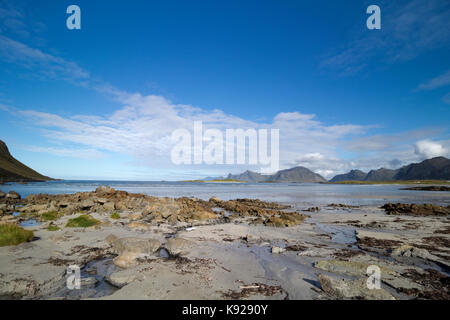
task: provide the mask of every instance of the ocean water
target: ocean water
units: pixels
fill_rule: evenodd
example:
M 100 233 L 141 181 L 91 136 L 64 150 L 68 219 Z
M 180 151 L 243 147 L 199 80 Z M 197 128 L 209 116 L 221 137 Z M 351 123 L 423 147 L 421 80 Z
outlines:
M 249 183 L 213 183 L 179 182 L 153 182 L 119 181 L 52 181 L 45 182 L 22 184 L 15 183 L 0 185 L 0 190 L 6 192 L 13 190 L 25 197 L 31 194 L 47 193 L 52 194 L 69 194 L 79 192 L 93 191 L 100 186 L 107 185 L 119 190 L 123 190 L 133 193 L 142 193 L 153 196 L 164 197 L 194 197 L 206 200 L 213 196 L 226 200 L 240 198 L 257 198 L 262 200 L 279 202 L 293 205 L 297 207 L 323 206 L 332 203 L 341 203 L 349 205 L 364 205 L 377 206 L 389 202 L 414 203 L 431 203 L 445 206 L 450 205 L 450 192 L 411 191 L 400 189 L 414 185 L 347 185 L 279 183 L 281 184 Z

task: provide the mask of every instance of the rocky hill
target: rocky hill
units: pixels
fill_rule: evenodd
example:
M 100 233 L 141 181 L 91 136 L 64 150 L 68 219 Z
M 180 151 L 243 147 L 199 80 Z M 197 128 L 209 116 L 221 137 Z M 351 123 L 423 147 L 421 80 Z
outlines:
M 386 181 L 395 180 L 395 175 L 397 174 L 398 170 L 394 170 L 390 169 L 380 168 L 381 169 L 373 170 L 369 171 L 369 172 L 365 178 L 364 181 Z
M 419 163 L 415 163 L 407 165 L 395 170 L 382 168 L 377 170 L 372 170 L 366 175 L 361 170 L 353 170 L 346 174 L 338 175 L 331 179 L 330 182 L 349 181 L 391 181 L 400 180 L 404 181 L 411 180 L 450 180 L 450 160 L 444 157 L 436 157 L 431 159 L 425 160 Z
M 237 174 L 235 175 L 229 174 L 227 178 L 250 182 L 292 182 L 296 183 L 315 182 L 326 182 L 326 180 L 321 176 L 304 167 L 299 166 L 293 168 L 279 171 L 274 174 L 270 175 L 264 175 L 248 170 L 241 174 Z
M 405 166 L 399 169 L 395 177 L 396 180 L 450 180 L 450 160 L 444 157 L 437 157 L 430 159 L 426 160 L 420 163 L 416 163 Z
M 330 182 L 350 181 L 363 181 L 366 177 L 367 175 L 368 174 L 360 170 L 351 170 L 351 171 L 345 174 L 336 175 L 335 177 L 330 180 Z
M 50 178 L 42 175 L 15 159 L 10 153 L 5 143 L 0 139 L 0 182 L 8 182 L 21 181 L 25 182 L 36 181 L 40 181 L 53 180 Z
M 301 183 L 310 182 L 326 182 L 326 180 L 321 176 L 304 167 L 299 166 L 290 169 L 282 170 L 268 177 L 267 182 L 303 182 Z
M 230 174 L 227 177 L 227 179 L 234 179 L 242 181 L 253 182 L 261 182 L 267 180 L 268 176 L 265 176 L 256 172 L 250 171 L 248 170 L 244 172 L 243 173 L 234 175 Z

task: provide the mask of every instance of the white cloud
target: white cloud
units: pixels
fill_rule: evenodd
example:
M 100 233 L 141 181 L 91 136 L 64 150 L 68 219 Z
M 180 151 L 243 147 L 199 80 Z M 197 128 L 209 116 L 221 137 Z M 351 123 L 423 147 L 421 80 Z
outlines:
M 444 146 L 440 143 L 434 141 L 426 140 L 420 140 L 422 141 L 418 141 L 415 145 L 415 153 L 419 156 L 425 159 L 434 157 L 443 156 L 448 156 L 449 152 L 449 149 Z
M 11 113 L 21 117 L 28 125 L 39 128 L 49 142 L 66 143 L 77 146 L 72 154 L 67 148 L 36 148 L 32 151 L 45 152 L 60 156 L 89 157 L 101 155 L 102 151 L 115 152 L 130 156 L 140 165 L 164 168 L 173 168 L 170 158 L 172 132 L 177 129 L 186 129 L 192 133 L 194 121 L 201 120 L 205 129 L 212 128 L 222 130 L 239 128 L 246 129 L 280 129 L 280 164 L 283 169 L 289 167 L 294 163 L 308 163 L 315 169 L 322 169 L 318 165 L 314 166 L 313 163 L 324 165 L 328 162 L 329 169 L 336 170 L 342 167 L 338 160 L 333 160 L 336 148 L 344 138 L 364 132 L 366 127 L 352 124 L 326 126 L 313 115 L 303 114 L 299 112 L 281 113 L 275 116 L 272 122 L 262 124 L 231 115 L 219 110 L 205 110 L 187 105 L 175 104 L 161 96 L 152 95 L 130 94 L 113 89 L 114 97 L 122 106 L 110 114 L 101 116 L 83 115 L 75 115 L 68 117 L 31 110 L 22 110 L 12 107 L 8 108 Z M 208 170 L 209 166 L 203 165 L 199 170 Z M 240 166 L 242 170 L 250 166 Z
M 447 71 L 447 72 L 432 79 L 425 83 L 419 85 L 419 89 L 426 90 L 430 90 L 435 89 L 441 87 L 450 85 L 450 70 Z

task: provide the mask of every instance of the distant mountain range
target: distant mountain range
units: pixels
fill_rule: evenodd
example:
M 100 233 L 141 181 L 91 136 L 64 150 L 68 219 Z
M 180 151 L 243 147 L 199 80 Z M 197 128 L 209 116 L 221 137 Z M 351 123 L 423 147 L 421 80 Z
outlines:
M 409 180 L 450 180 L 450 160 L 444 157 L 431 158 L 420 163 L 414 163 L 395 170 L 391 169 L 381 168 L 376 170 L 372 170 L 367 173 L 360 170 L 352 170 L 345 174 L 339 174 L 332 178 L 329 182 L 355 181 L 369 181 L 373 182 L 382 181 Z M 246 171 L 240 174 L 229 174 L 225 179 L 233 179 L 250 182 L 289 182 L 293 183 L 328 182 L 323 177 L 304 167 L 299 166 L 293 168 L 279 171 L 271 175 L 264 175 L 251 171 Z
M 412 180 L 450 180 L 450 160 L 444 157 L 436 157 L 431 159 L 425 160 L 419 163 L 415 163 L 407 165 L 395 170 L 382 168 L 377 170 L 372 170 L 367 173 L 365 173 L 359 170 L 353 170 L 345 174 L 337 175 L 329 181 L 331 182 L 354 181 L 396 181 L 405 180 L 403 181 Z
M 18 161 L 11 155 L 5 143 L 0 139 L 0 182 L 19 182 L 42 181 L 53 180 L 53 179 L 42 175 Z
M 339 174 L 332 178 L 329 182 L 355 181 L 385 181 L 408 180 L 450 180 L 450 160 L 444 157 L 436 157 L 421 162 L 407 165 L 395 170 L 382 168 L 376 170 L 372 170 L 367 173 L 359 170 L 352 170 L 345 174 Z M 250 182 L 271 182 L 275 183 L 280 182 L 301 183 L 328 182 L 322 176 L 302 166 L 298 166 L 290 169 L 281 170 L 271 175 L 263 175 L 259 173 L 251 171 L 246 171 L 240 174 L 229 174 L 225 179 L 232 179 Z M 55 180 L 39 173 L 28 167 L 14 158 L 10 153 L 5 143 L 0 140 L 0 182 L 6 182 L 21 181 L 26 182 Z M 204 180 L 212 180 L 217 178 L 208 177 Z
M 319 175 L 304 167 L 299 166 L 293 168 L 279 171 L 274 174 L 270 175 L 263 175 L 255 172 L 249 171 L 245 171 L 244 173 L 235 175 L 229 174 L 226 179 L 233 179 L 250 182 L 306 182 L 326 182 L 326 179 Z

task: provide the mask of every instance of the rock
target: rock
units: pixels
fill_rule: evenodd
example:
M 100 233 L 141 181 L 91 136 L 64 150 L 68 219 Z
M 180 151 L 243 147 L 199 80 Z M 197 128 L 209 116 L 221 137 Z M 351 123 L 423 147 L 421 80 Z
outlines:
M 409 245 L 403 245 L 396 248 L 392 251 L 391 256 L 396 257 L 400 256 L 407 257 L 418 257 L 423 259 L 427 259 L 432 256 L 430 254 L 427 250 L 413 247 Z
M 304 251 L 299 252 L 297 255 L 300 256 L 319 257 L 325 257 L 330 256 L 337 250 L 330 248 L 312 248 Z
M 214 196 L 210 198 L 209 201 L 212 202 L 221 202 L 222 200 L 217 197 Z
M 299 224 L 303 222 L 309 216 L 295 212 L 284 212 L 279 215 L 279 217 L 273 216 L 272 216 L 265 221 L 265 225 L 267 226 L 278 227 L 291 227 Z
M 171 238 L 169 239 L 168 239 L 166 244 L 165 247 L 169 254 L 175 256 L 180 255 L 184 255 L 188 253 L 188 249 L 192 246 L 192 242 L 182 238 Z
M 160 242 L 155 239 L 127 237 L 129 238 L 122 238 L 118 239 L 112 243 L 113 247 L 115 253 L 119 255 L 123 254 L 125 252 L 135 252 L 141 254 L 147 255 L 151 255 L 157 251 L 160 246 Z
M 145 223 L 137 222 L 132 222 L 127 226 L 131 229 L 136 230 L 146 231 L 150 229 L 150 225 Z
M 367 287 L 367 279 L 349 280 L 343 280 L 337 279 L 327 275 L 321 274 L 318 275 L 318 279 L 323 290 L 323 291 L 337 299 L 353 299 L 376 300 L 395 300 L 397 299 L 388 292 L 382 288 L 378 289 L 372 289 L 372 290 Z
M 82 201 L 79 206 L 81 210 L 88 210 L 94 206 L 95 204 L 93 200 L 92 199 L 88 199 L 83 201 Z
M 279 247 L 275 246 L 271 248 L 271 252 L 274 254 L 278 254 L 282 253 L 286 251 L 286 249 Z
M 117 191 L 116 190 L 108 186 L 102 186 L 98 187 L 95 191 L 95 193 L 100 194 L 113 194 Z
M 108 202 L 108 199 L 104 198 L 95 198 L 93 199 L 95 203 L 97 203 L 101 205 L 103 205 Z
M 17 192 L 13 191 L 9 191 L 6 195 L 6 198 L 9 199 L 17 200 L 21 199 L 21 197 Z
M 391 256 L 395 258 L 402 257 L 415 257 L 434 262 L 435 263 L 439 264 L 448 268 L 450 267 L 450 264 L 447 259 L 443 259 L 437 256 L 430 253 L 425 249 L 418 248 L 408 245 L 403 245 L 396 248 L 391 252 Z
M 131 220 L 129 221 L 134 221 L 142 219 L 143 216 L 142 213 L 133 213 L 135 214 L 131 214 L 127 217 Z
M 171 224 L 176 224 L 179 220 L 179 218 L 177 214 L 173 214 L 171 215 L 167 218 L 167 222 L 169 222 Z
M 386 214 L 391 215 L 401 215 L 424 216 L 446 216 L 450 214 L 450 207 L 444 207 L 432 204 L 406 204 L 398 203 L 396 204 L 392 203 L 388 203 L 380 207 L 385 210 Z
M 6 196 L 6 194 L 4 192 L 0 191 L 0 199 L 7 197 Z
M 114 205 L 117 210 L 123 211 L 128 210 L 128 206 L 126 201 L 119 201 L 115 202 L 115 205 Z
M 118 254 L 118 257 L 114 259 L 114 264 L 121 268 L 129 268 L 133 266 L 137 263 L 137 258 L 146 258 L 152 256 L 158 250 L 160 246 L 160 242 L 154 239 L 130 238 L 122 238 L 113 242 L 113 249 L 116 254 Z
M 109 235 L 105 238 L 105 240 L 106 242 L 111 245 L 113 243 L 118 239 L 118 237 L 112 234 L 111 234 Z
M 408 190 L 425 191 L 450 191 L 450 187 L 446 186 L 418 186 L 420 187 L 415 187 L 403 188 L 400 190 Z
M 352 209 L 359 208 L 359 206 L 348 205 L 339 203 L 338 204 L 334 203 L 330 203 L 332 204 L 328 204 L 327 207 L 337 208 Z
M 421 287 L 412 281 L 402 276 L 395 271 L 383 265 L 376 261 L 365 262 L 355 261 L 329 260 L 322 260 L 315 263 L 314 266 L 319 269 L 329 272 L 355 277 L 366 277 L 367 275 L 368 267 L 374 265 L 380 268 L 382 282 L 396 289 L 401 288 L 409 289 L 414 288 L 420 289 Z
M 25 207 L 24 209 L 28 212 L 38 212 L 47 211 L 47 205 L 45 204 L 41 204 L 39 205 L 30 205 Z
M 115 210 L 115 206 L 114 202 L 107 202 L 103 204 L 103 208 L 107 211 L 111 211 Z
M 342 274 L 350 276 L 365 276 L 367 272 L 367 269 L 371 264 L 365 262 L 355 261 L 331 260 L 320 260 L 314 264 L 314 267 L 318 268 L 325 271 Z M 389 275 L 396 275 L 395 271 L 392 270 L 384 266 L 378 265 L 381 271 L 384 276 Z
M 95 284 L 99 281 L 95 278 L 93 277 L 89 277 L 87 278 L 81 278 L 81 286 L 90 287 L 95 286 Z
M 213 219 L 216 219 L 217 217 L 214 213 L 210 212 L 205 210 L 206 211 L 199 211 L 195 212 L 192 216 L 192 219 L 201 221 Z
M 142 278 L 142 276 L 138 274 L 138 271 L 133 269 L 129 269 L 127 270 L 122 270 L 114 273 L 107 277 L 106 278 L 105 280 L 115 287 L 121 288 L 126 285 L 138 279 Z
M 125 252 L 120 255 L 113 260 L 114 264 L 118 267 L 125 269 L 127 269 L 133 266 L 137 263 L 137 258 L 141 257 L 141 255 L 135 252 Z

